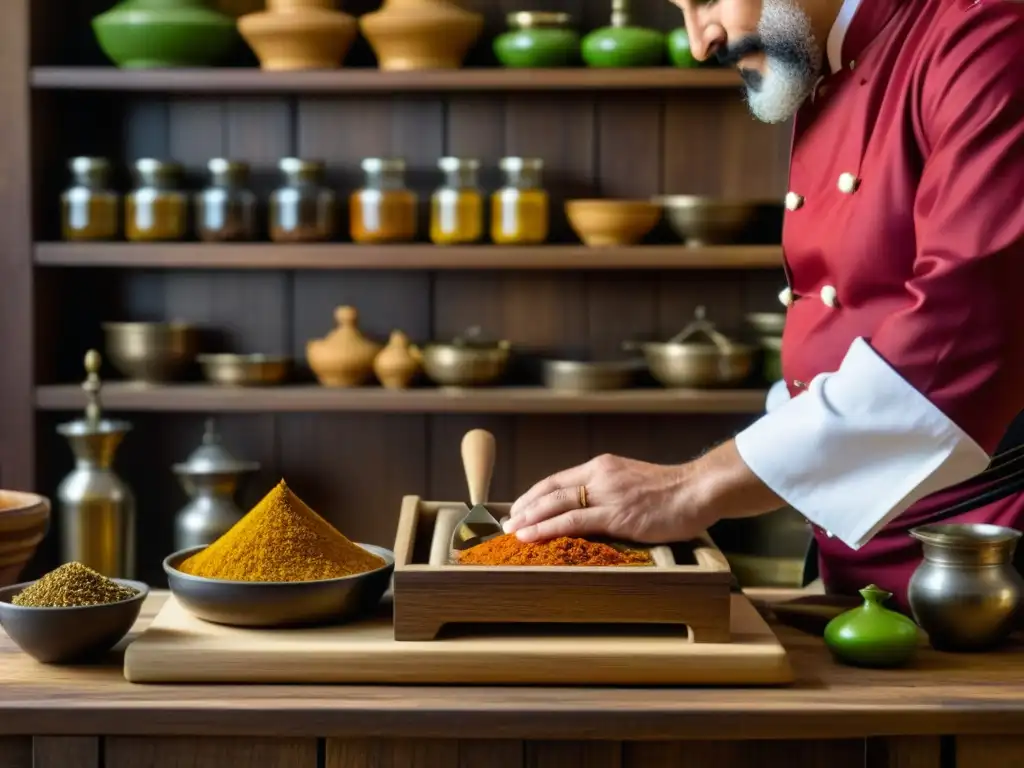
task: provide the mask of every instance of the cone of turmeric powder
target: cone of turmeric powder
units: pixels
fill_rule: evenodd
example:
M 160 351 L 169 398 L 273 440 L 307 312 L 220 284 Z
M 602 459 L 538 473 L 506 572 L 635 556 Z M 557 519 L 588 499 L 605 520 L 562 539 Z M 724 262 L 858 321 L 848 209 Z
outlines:
M 272 490 L 235 525 L 210 545 L 181 563 L 178 569 L 184 573 L 212 579 L 254 582 L 305 582 L 345 577 L 377 569 L 386 564 L 383 558 L 366 550 L 349 540 L 309 507 L 282 481 Z

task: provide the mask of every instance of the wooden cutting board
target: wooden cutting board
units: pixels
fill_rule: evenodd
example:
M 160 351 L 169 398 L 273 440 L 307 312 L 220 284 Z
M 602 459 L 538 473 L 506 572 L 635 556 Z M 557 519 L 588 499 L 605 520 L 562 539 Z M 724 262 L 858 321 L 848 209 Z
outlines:
M 732 595 L 732 643 L 691 643 L 677 629 L 659 634 L 623 628 L 619 635 L 604 627 L 599 634 L 577 627 L 560 626 L 547 635 L 525 625 L 496 634 L 476 634 L 429 641 L 394 641 L 390 602 L 382 603 L 380 616 L 343 626 L 300 629 L 264 630 L 234 628 L 207 623 L 190 615 L 171 597 L 146 631 L 126 649 L 124 677 L 135 683 L 458 684 L 628 685 L 768 685 L 792 682 L 792 674 L 785 651 L 767 624 L 745 596 Z

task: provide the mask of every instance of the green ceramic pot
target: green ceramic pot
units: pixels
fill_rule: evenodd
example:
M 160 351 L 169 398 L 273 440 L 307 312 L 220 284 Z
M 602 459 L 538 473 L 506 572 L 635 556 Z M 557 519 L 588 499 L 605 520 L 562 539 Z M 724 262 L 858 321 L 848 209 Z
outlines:
M 94 18 L 92 22 L 93 31 L 102 50 L 119 68 L 146 68 L 193 67 L 209 66 L 222 60 L 239 41 L 235 19 L 209 8 L 205 0 L 124 0 L 110 10 Z
M 907 663 L 917 648 L 919 637 L 917 625 L 908 617 L 884 607 L 883 603 L 891 597 L 891 593 L 871 585 L 859 591 L 864 600 L 863 605 L 840 614 L 830 621 L 823 632 L 826 644 L 838 660 L 854 666 L 883 668 L 900 666 Z
M 578 62 L 580 53 L 580 38 L 578 33 L 569 27 L 572 18 L 565 13 L 520 12 L 509 15 L 508 22 L 511 29 L 494 40 L 493 46 L 496 57 L 503 66 L 513 68 L 549 68 L 570 66 Z
M 582 40 L 582 53 L 585 63 L 591 67 L 611 68 L 650 67 L 662 65 L 666 48 L 665 35 L 657 30 L 632 26 L 610 26 L 592 31 Z
M 697 67 L 701 64 L 693 55 L 687 30 L 681 27 L 670 32 L 667 37 L 667 47 L 669 58 L 674 66 L 684 68 L 692 68 Z

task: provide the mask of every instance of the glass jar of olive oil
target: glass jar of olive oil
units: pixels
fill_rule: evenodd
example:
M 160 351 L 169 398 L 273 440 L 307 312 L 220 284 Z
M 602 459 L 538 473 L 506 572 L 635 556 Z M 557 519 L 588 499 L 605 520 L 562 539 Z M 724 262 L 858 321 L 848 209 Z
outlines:
M 505 157 L 500 162 L 500 167 L 505 175 L 505 185 L 492 194 L 491 217 L 491 240 L 497 244 L 535 244 L 544 242 L 548 238 L 549 224 L 549 195 L 542 187 L 541 178 L 543 167 L 543 160 L 537 158 Z
M 173 241 L 183 239 L 187 233 L 188 211 L 188 197 L 179 187 L 183 168 L 177 163 L 149 158 L 142 158 L 134 162 L 135 188 L 125 197 L 125 230 L 127 239 L 131 241 Z

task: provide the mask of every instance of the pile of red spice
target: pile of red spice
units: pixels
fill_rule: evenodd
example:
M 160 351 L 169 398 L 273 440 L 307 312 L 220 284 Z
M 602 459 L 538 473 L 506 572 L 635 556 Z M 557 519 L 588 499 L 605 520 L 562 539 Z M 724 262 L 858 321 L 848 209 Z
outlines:
M 600 566 L 646 565 L 652 562 L 648 552 L 634 550 L 622 550 L 604 543 L 594 542 L 581 538 L 563 537 L 541 542 L 528 543 L 519 541 L 515 534 L 504 534 L 462 552 L 459 556 L 459 563 L 471 565 L 512 566 Z

